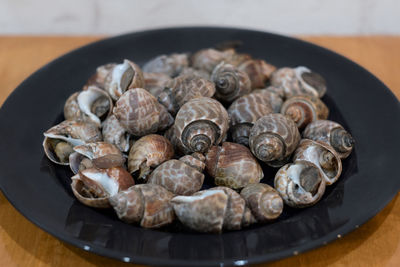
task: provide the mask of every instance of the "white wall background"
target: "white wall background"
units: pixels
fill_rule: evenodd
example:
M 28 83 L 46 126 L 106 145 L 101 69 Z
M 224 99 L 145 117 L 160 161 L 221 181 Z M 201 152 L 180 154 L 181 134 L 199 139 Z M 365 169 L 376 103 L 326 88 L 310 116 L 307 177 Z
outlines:
M 202 25 L 215 26 L 231 26 L 277 32 L 285 34 L 359 34 L 363 35 L 372 34 L 400 34 L 400 0 L 264 0 L 141 0 L 4 0 L 0 0 L 0 34 L 116 34 L 160 27 Z

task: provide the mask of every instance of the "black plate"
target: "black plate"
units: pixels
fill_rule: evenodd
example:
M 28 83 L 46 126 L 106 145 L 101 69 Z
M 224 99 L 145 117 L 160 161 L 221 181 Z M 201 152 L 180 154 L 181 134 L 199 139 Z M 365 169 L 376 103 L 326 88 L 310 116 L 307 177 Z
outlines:
M 320 47 L 299 40 L 262 32 L 222 28 L 175 28 L 134 33 L 105 40 L 83 47 L 57 59 L 39 70 L 22 83 L 9 97 L 1 109 L 0 116 L 0 180 L 1 190 L 10 202 L 28 219 L 44 230 L 64 241 L 89 251 L 128 262 L 158 265 L 240 265 L 274 260 L 302 252 L 323 245 L 353 230 L 379 212 L 399 192 L 400 180 L 396 168 L 399 158 L 400 114 L 398 101 L 384 84 L 360 66 L 339 55 Z M 119 62 L 128 57 L 141 65 L 151 57 L 164 53 L 194 51 L 228 40 L 242 40 L 244 45 L 239 50 L 264 59 L 278 66 L 288 66 L 305 65 L 323 75 L 328 80 L 328 93 L 324 100 L 331 109 L 330 118 L 344 124 L 356 140 L 355 149 L 349 158 L 344 161 L 344 171 L 339 181 L 328 189 L 321 201 L 312 207 L 299 210 L 285 208 L 284 214 L 276 221 L 269 224 L 219 235 L 160 231 L 144 229 L 118 221 L 112 211 L 101 211 L 86 207 L 75 200 L 69 186 L 70 171 L 64 167 L 56 166 L 44 157 L 42 146 L 43 132 L 62 119 L 63 105 L 68 96 L 75 91 L 79 90 L 98 65 L 110 62 Z M 268 170 L 265 181 L 270 182 L 274 173 Z

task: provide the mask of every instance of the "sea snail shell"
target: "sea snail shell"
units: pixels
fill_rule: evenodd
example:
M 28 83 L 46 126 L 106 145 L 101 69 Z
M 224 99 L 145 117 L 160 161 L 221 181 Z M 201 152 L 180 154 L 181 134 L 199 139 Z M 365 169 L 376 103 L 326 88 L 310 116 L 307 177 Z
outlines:
M 96 72 L 96 73 L 91 76 L 83 88 L 83 90 L 85 90 L 89 87 L 91 86 L 95 86 L 100 88 L 104 90 L 105 88 L 105 86 L 106 80 L 109 74 L 114 68 L 117 64 L 115 63 L 110 63 L 97 67 Z
M 264 176 L 263 172 L 255 157 L 253 156 L 248 148 L 239 144 L 229 142 L 225 142 L 220 146 L 212 146 L 206 155 L 206 169 L 209 175 L 214 178 L 215 184 L 229 187 L 233 189 L 239 189 L 253 183 L 258 183 Z
M 130 135 L 121 125 L 115 115 L 110 115 L 102 124 L 102 133 L 104 141 L 108 143 L 112 144 L 116 146 L 123 152 L 127 152 L 129 149 L 129 145 Z
M 278 88 L 271 86 L 268 87 L 263 89 L 257 89 L 252 91 L 252 94 L 255 94 L 255 96 L 262 98 L 262 101 L 269 104 L 272 107 L 273 113 L 279 113 L 281 109 L 283 102 L 283 97 L 281 92 L 283 92 L 283 88 L 282 91 Z
M 310 206 L 319 201 L 325 191 L 325 186 L 326 184 L 318 167 L 312 163 L 307 161 L 296 161 L 298 162 L 286 164 L 279 169 L 275 176 L 274 186 L 281 196 L 286 204 L 292 207 L 299 208 Z
M 174 53 L 170 55 L 161 55 L 154 58 L 147 62 L 143 67 L 143 72 L 154 73 L 162 73 L 172 77 L 179 75 L 182 70 L 189 65 L 188 54 L 180 54 Z
M 101 168 L 105 169 L 115 167 L 121 167 L 125 164 L 125 159 L 122 154 L 120 150 L 114 145 L 108 143 L 102 142 L 93 142 L 91 143 L 87 143 L 82 145 L 76 146 L 72 149 L 76 152 L 70 155 L 69 159 L 71 170 L 76 174 L 80 170 L 82 170 L 88 167 L 94 167 Z
M 115 105 L 113 113 L 119 121 L 122 126 L 131 134 L 137 136 L 141 136 L 163 130 L 170 126 L 173 122 L 173 118 L 162 105 L 158 103 L 154 96 L 153 96 L 144 89 L 138 88 L 127 90 L 120 98 L 119 98 Z
M 174 127 L 174 136 L 179 141 L 179 145 L 190 152 L 199 152 L 204 153 L 213 145 L 218 145 L 226 136 L 229 125 L 229 119 L 228 114 L 224 107 L 217 101 L 213 99 L 205 97 L 193 99 L 182 106 L 176 116 Z
M 309 124 L 306 128 L 303 133 L 303 137 L 309 139 L 316 141 L 320 141 L 329 145 L 333 147 L 342 159 L 347 158 L 351 152 L 353 148 L 354 144 L 354 140 L 352 136 L 339 124 L 335 122 L 327 120 L 318 120 Z
M 134 173 L 139 171 L 138 179 L 147 180 L 147 175 L 151 172 L 152 168 L 156 167 L 165 161 L 171 159 L 174 155 L 174 151 L 171 143 L 164 137 L 160 135 L 154 134 L 150 134 L 142 137 L 134 143 L 129 152 L 128 161 L 128 169 L 130 173 Z
M 69 165 L 69 156 L 73 151 L 73 147 L 78 145 L 82 145 L 87 142 L 92 142 L 101 141 L 102 137 L 101 133 L 98 127 L 91 123 L 87 123 L 80 121 L 66 120 L 57 125 L 54 126 L 48 130 L 44 133 L 45 139 L 44 137 L 43 145 L 46 156 L 53 162 L 62 165 Z
M 266 61 L 259 59 L 251 59 L 242 63 L 238 66 L 238 70 L 242 71 L 248 74 L 248 76 L 250 79 L 252 88 L 264 88 L 265 86 L 266 81 L 270 78 L 272 72 L 273 73 L 276 69 L 276 67 L 272 65 L 267 63 Z
M 215 83 L 216 91 L 215 98 L 223 102 L 231 102 L 237 98 L 243 95 L 250 93 L 252 89 L 251 86 L 251 82 L 248 75 L 244 72 L 239 70 L 232 65 L 222 62 L 217 65 L 213 71 L 211 76 L 211 80 Z
M 269 114 L 274 113 L 269 102 L 269 98 L 264 97 L 266 94 L 259 92 L 261 93 L 251 93 L 247 95 L 240 97 L 234 101 L 228 109 L 228 113 L 230 117 L 230 129 L 233 141 L 242 145 L 249 146 L 249 137 L 251 128 L 256 121 L 263 116 Z
M 303 95 L 305 96 L 295 96 L 288 99 L 283 103 L 282 107 L 280 112 L 285 115 L 291 118 L 296 124 L 299 129 L 303 129 L 310 123 L 316 120 L 327 119 L 329 114 L 329 110 L 327 107 L 319 98 L 311 96 Z
M 165 89 L 162 91 L 158 97 L 158 101 L 165 106 L 168 111 L 172 114 L 175 115 L 180 108 L 184 104 L 192 99 L 202 97 L 212 97 L 215 92 L 215 87 L 213 83 L 205 79 L 193 76 L 178 76 L 164 85 Z
M 71 178 L 72 182 L 71 187 L 74 194 L 80 202 L 88 206 L 99 208 L 106 208 L 110 207 L 109 198 L 115 195 L 120 191 L 125 190 L 134 185 L 134 180 L 124 168 L 120 167 L 112 167 L 114 168 L 103 169 L 91 168 L 81 171 Z
M 255 220 L 248 208 L 245 206 L 245 202 L 237 192 L 225 187 L 218 187 L 207 190 L 200 191 L 190 196 L 179 196 L 175 197 L 171 200 L 175 213 L 180 221 L 186 226 L 194 230 L 201 232 L 207 232 L 220 233 L 224 229 L 234 230 L 242 228 L 250 224 L 255 222 Z
M 209 73 L 211 73 L 216 66 L 222 61 L 230 57 L 235 53 L 234 50 L 231 50 L 221 51 L 214 49 L 210 48 L 208 49 L 204 49 L 200 50 L 194 54 L 192 55 L 191 60 L 192 66 L 193 68 L 203 70 Z
M 144 89 L 145 89 L 151 93 L 151 94 L 157 98 L 159 94 L 163 91 L 165 83 L 171 80 L 170 76 L 167 75 L 163 73 L 149 73 L 145 72 L 143 73 L 145 84 Z
M 266 222 L 273 219 L 277 218 L 282 213 L 283 209 L 283 200 L 275 189 L 266 184 L 258 183 L 256 184 L 250 184 L 243 188 L 240 194 L 245 200 L 247 205 L 258 222 Z
M 203 170 L 205 166 L 204 161 L 204 156 L 199 153 L 194 153 L 191 155 L 187 155 L 183 157 L 178 160 L 173 159 L 165 162 L 158 166 L 151 174 L 148 181 L 149 184 L 157 184 L 164 187 L 171 192 L 177 195 L 190 195 L 200 190 L 203 184 L 204 178 Z
M 108 93 L 101 89 L 93 86 L 89 86 L 85 91 L 77 92 L 70 96 L 67 100 L 64 107 L 64 116 L 66 120 L 78 120 L 89 121 L 95 124 L 99 127 L 101 126 L 101 121 L 105 119 L 112 112 L 113 104 L 112 100 Z
M 300 140 L 300 134 L 296 125 L 291 119 L 281 114 L 269 114 L 264 116 L 257 120 L 257 121 L 251 129 L 249 140 L 250 149 L 255 156 L 260 160 L 267 163 L 269 165 L 275 167 L 279 167 L 285 164 L 294 150 L 295 150 Z
M 128 223 L 140 223 L 140 227 L 151 228 L 158 228 L 171 223 L 175 219 L 174 211 L 170 202 L 174 195 L 163 187 L 153 184 L 140 184 L 131 187 L 124 191 L 122 191 L 110 198 L 110 203 L 120 219 Z
M 310 139 L 302 139 L 293 156 L 293 161 L 307 161 L 311 162 L 319 168 L 327 185 L 330 185 L 337 181 L 342 171 L 342 165 L 341 160 L 337 153 L 332 147 L 321 142 L 309 140 Z

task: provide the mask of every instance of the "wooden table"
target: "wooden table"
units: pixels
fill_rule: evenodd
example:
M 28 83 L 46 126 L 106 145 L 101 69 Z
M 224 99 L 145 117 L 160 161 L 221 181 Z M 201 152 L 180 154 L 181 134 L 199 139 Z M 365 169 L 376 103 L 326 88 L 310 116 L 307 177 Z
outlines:
M 400 200 L 397 196 L 390 204 L 375 217 L 355 231 L 332 243 L 325 246 L 300 255 L 272 263 L 270 266 L 400 266 Z M 0 192 L 0 266 L 123 266 L 123 263 L 89 253 L 62 242 L 36 227 L 15 210 Z M 19 83 L 33 72 L 48 62 L 70 50 L 101 38 L 99 37 L 0 37 L 0 106 L 6 98 Z M 304 37 L 302 38 L 328 48 L 348 57 L 366 68 L 380 78 L 400 99 L 400 37 Z

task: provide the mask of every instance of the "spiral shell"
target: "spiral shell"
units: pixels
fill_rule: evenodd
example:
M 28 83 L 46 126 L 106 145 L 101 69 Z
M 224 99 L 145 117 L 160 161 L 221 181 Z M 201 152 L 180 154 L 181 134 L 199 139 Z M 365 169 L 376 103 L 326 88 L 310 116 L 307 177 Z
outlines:
M 247 95 L 240 97 L 234 101 L 228 109 L 228 113 L 230 118 L 230 129 L 232 136 L 233 142 L 241 144 L 247 146 L 249 145 L 249 137 L 251 128 L 256 121 L 263 116 L 272 113 L 273 111 L 270 105 L 270 100 L 268 97 L 264 97 L 266 94 L 259 92 L 261 93 L 251 93 Z
M 106 79 L 110 73 L 114 68 L 117 64 L 115 63 L 110 63 L 97 67 L 95 74 L 92 75 L 87 82 L 83 88 L 83 90 L 87 90 L 88 87 L 93 86 L 98 87 L 104 90 L 105 88 Z
M 282 107 L 280 112 L 285 115 L 291 118 L 296 124 L 299 129 L 303 129 L 310 123 L 317 120 L 327 119 L 329 114 L 329 110 L 327 107 L 319 98 L 311 96 L 303 95 L 305 96 L 295 96 L 290 98 L 283 103 Z
M 291 119 L 281 114 L 269 114 L 262 117 L 255 123 L 250 132 L 249 141 L 250 148 L 253 154 L 260 160 L 265 162 L 269 165 L 275 167 L 279 167 L 285 164 L 294 150 L 295 150 L 300 140 L 300 134 L 296 125 Z
M 184 104 L 192 99 L 202 97 L 212 97 L 215 92 L 215 87 L 213 83 L 205 79 L 193 76 L 179 76 L 165 84 L 165 88 L 163 92 L 162 91 L 158 97 L 158 102 L 165 106 L 168 111 L 169 112 L 174 115 Z
M 303 137 L 309 139 L 322 142 L 333 147 L 342 159 L 347 158 L 351 152 L 354 146 L 354 140 L 350 133 L 345 130 L 341 125 L 335 122 L 327 120 L 318 120 L 309 124 L 306 128 L 303 133 Z
M 204 49 L 200 50 L 194 54 L 192 55 L 191 59 L 192 67 L 211 73 L 216 66 L 222 61 L 230 57 L 235 53 L 234 50 L 219 51 L 219 50 L 208 48 L 209 49 Z
M 270 220 L 275 219 L 282 213 L 283 209 L 283 201 L 276 190 L 269 185 L 260 183 L 250 184 L 243 188 L 240 194 L 246 202 L 247 205 L 258 222 L 266 222 Z
M 280 168 L 275 176 L 274 186 L 281 196 L 286 204 L 292 207 L 299 208 L 310 206 L 318 202 L 323 195 L 325 191 L 326 184 L 320 171 L 319 168 L 312 163 L 307 161 L 297 161 L 294 163 L 287 164 Z
M 214 178 L 215 184 L 229 187 L 235 189 L 239 189 L 253 183 L 257 183 L 264 177 L 263 172 L 260 166 L 248 148 L 239 144 L 229 142 L 225 142 L 220 146 L 212 146 L 206 155 L 206 169 L 209 175 Z
M 174 135 L 180 146 L 192 152 L 199 152 L 204 153 L 213 145 L 218 145 L 226 136 L 229 124 L 229 119 L 228 114 L 224 107 L 217 101 L 213 99 L 205 97 L 193 99 L 182 106 L 176 116 L 174 127 Z
M 175 217 L 173 208 L 170 202 L 174 195 L 170 192 L 159 185 L 151 184 L 140 184 L 130 187 L 129 189 L 120 192 L 109 199 L 111 205 L 120 219 L 128 223 L 140 223 L 140 226 L 146 228 L 158 228 L 171 223 Z
M 248 76 L 245 72 L 239 70 L 232 65 L 222 62 L 217 65 L 213 71 L 211 76 L 211 80 L 215 83 L 216 91 L 215 97 L 219 100 L 225 102 L 231 102 L 237 98 L 243 95 L 247 94 L 251 92 L 251 84 L 250 80 Z
M 125 190 L 134 185 L 134 180 L 124 168 L 120 167 L 112 167 L 114 168 L 102 169 L 92 168 L 81 171 L 70 179 L 72 179 L 71 186 L 73 193 L 80 202 L 88 206 L 99 208 L 106 208 L 110 207 L 109 198 L 115 195 L 120 191 Z
M 130 173 L 132 173 L 139 171 L 138 179 L 147 180 L 147 175 L 151 172 L 152 168 L 156 167 L 162 163 L 172 158 L 174 154 L 174 151 L 171 143 L 164 137 L 160 135 L 155 134 L 151 134 L 143 137 L 136 141 L 131 148 L 129 152 L 128 161 L 128 169 Z
M 173 159 L 165 162 L 156 168 L 151 174 L 148 181 L 149 184 L 157 184 L 162 186 L 171 192 L 177 195 L 190 195 L 200 190 L 203 184 L 204 179 L 204 175 L 202 172 L 204 168 L 204 157 L 199 153 L 193 153 L 196 155 L 187 155 L 183 157 L 178 160 Z
M 163 73 L 149 73 L 145 72 L 143 73 L 145 84 L 144 89 L 145 89 L 150 92 L 153 96 L 158 97 L 159 94 L 164 90 L 164 86 L 167 82 L 171 80 L 170 76 L 167 75 Z
M 91 123 L 87 123 L 80 121 L 69 120 L 65 120 L 59 124 L 54 126 L 45 132 L 44 135 L 43 147 L 46 155 L 52 162 L 62 165 L 69 165 L 69 156 L 73 151 L 73 147 L 83 144 L 87 142 L 92 142 L 101 141 L 102 138 L 101 133 L 97 126 Z
M 181 71 L 180 76 L 193 76 L 201 78 L 208 80 L 210 80 L 210 73 L 203 70 L 197 69 L 195 69 L 191 67 L 186 67 Z
M 271 85 L 278 87 L 283 87 L 285 92 L 285 97 L 289 98 L 296 95 L 309 95 L 321 98 L 325 94 L 327 89 L 327 85 L 325 79 L 319 74 L 303 66 L 298 66 L 300 67 L 292 68 L 285 67 L 277 70 L 271 75 Z
M 143 74 L 141 69 L 136 64 L 129 60 L 125 59 L 123 63 L 116 65 L 108 75 L 105 81 L 104 88 L 110 95 L 113 100 L 118 100 L 121 95 L 128 90 L 134 88 L 143 88 L 145 84 Z
M 321 172 L 322 173 L 327 185 L 330 185 L 337 181 L 342 171 L 342 164 L 340 158 L 334 149 L 330 146 L 318 141 L 313 141 L 309 139 L 302 139 L 293 156 L 293 161 L 295 162 L 299 160 L 302 161 L 307 161 L 311 162 L 318 167 Z
M 259 89 L 253 90 L 251 94 L 256 94 L 254 95 L 261 98 L 263 102 L 268 103 L 271 107 L 273 111 L 273 113 L 280 113 L 283 102 L 283 99 L 281 95 L 282 95 L 280 89 L 272 86 L 270 86 L 264 89 Z
M 189 65 L 189 60 L 187 54 L 180 54 L 174 53 L 170 55 L 161 55 L 154 58 L 147 62 L 143 67 L 143 72 L 154 73 L 162 73 L 172 77 L 179 75 L 182 70 Z
M 110 115 L 102 124 L 102 130 L 103 140 L 108 143 L 112 144 L 118 147 L 120 151 L 125 152 L 129 151 L 129 142 L 130 136 L 128 132 L 121 125 L 115 115 Z
M 153 96 L 144 89 L 138 88 L 131 89 L 124 93 L 118 100 L 115 105 L 113 113 L 119 121 L 122 126 L 131 134 L 137 136 L 141 136 L 163 130 L 170 126 L 173 122 L 173 118 L 162 105 L 158 103 L 154 96 Z
M 248 76 L 251 82 L 252 89 L 253 88 L 264 88 L 266 82 L 269 78 L 270 77 L 272 72 L 276 70 L 276 67 L 272 65 L 267 63 L 266 61 L 259 59 L 251 59 L 242 63 L 238 66 L 238 70 L 245 72 Z
M 113 104 L 111 97 L 103 90 L 97 87 L 91 86 L 85 90 L 80 92 L 76 92 L 68 98 L 64 106 L 64 116 L 66 120 L 78 120 L 87 121 L 91 122 L 95 124 L 99 127 L 101 126 L 101 120 L 104 120 L 112 112 Z

